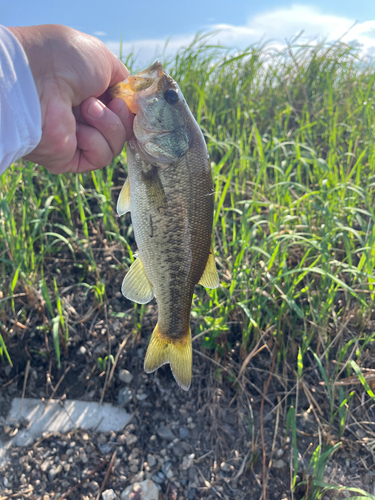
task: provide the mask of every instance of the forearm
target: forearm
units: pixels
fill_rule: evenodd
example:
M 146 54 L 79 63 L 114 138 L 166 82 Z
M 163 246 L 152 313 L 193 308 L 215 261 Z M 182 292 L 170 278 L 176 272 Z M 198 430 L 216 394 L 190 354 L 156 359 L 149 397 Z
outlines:
M 33 76 L 25 52 L 15 36 L 8 30 L 0 25 L 0 174 L 17 159 L 31 152 L 38 144 L 41 138 L 41 114 L 40 103 Z

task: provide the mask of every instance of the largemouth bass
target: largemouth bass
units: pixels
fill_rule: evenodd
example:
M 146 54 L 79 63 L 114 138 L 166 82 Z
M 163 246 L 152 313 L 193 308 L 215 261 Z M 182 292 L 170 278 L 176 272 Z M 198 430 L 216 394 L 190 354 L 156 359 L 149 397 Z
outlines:
M 139 255 L 124 278 L 121 291 L 125 297 L 137 303 L 148 303 L 155 295 L 158 305 L 158 322 L 152 334 L 144 362 L 145 372 L 151 373 L 164 364 L 169 363 L 173 374 L 180 387 L 185 390 L 189 390 L 192 373 L 192 345 L 190 325 L 190 312 L 194 289 L 197 283 L 210 288 L 218 287 L 219 281 L 212 250 L 212 229 L 214 204 L 213 185 L 208 153 L 204 138 L 177 84 L 164 70 L 159 61 L 149 68 L 112 87 L 110 91 L 111 97 L 122 97 L 135 115 L 133 127 L 134 136 L 127 143 L 128 177 L 121 191 L 117 206 L 118 215 L 122 215 L 130 211 Z

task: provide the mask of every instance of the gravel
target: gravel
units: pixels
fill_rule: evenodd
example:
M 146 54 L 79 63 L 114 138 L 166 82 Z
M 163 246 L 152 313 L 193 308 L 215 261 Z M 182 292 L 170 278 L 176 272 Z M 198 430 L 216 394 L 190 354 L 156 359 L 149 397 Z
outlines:
M 102 495 L 102 499 L 105 500 L 116 500 L 117 497 L 115 493 L 112 489 L 108 489 L 110 490 L 103 491 Z
M 157 432 L 158 436 L 163 439 L 170 441 L 173 441 L 176 437 L 172 431 L 166 426 L 165 425 L 162 425 L 158 428 Z
M 147 456 L 147 463 L 150 468 L 154 467 L 157 463 L 157 461 L 154 456 L 155 455 L 149 454 Z
M 121 388 L 118 393 L 118 405 L 121 407 L 123 407 L 132 400 L 133 395 L 131 389 L 127 388 L 129 387 L 123 387 L 125 388 Z
M 187 438 L 189 434 L 189 430 L 184 427 L 180 427 L 179 430 L 179 436 L 181 439 L 185 439 Z
M 129 448 L 133 447 L 138 440 L 138 437 L 134 434 L 130 434 L 126 436 L 126 444 Z
M 121 495 L 121 500 L 159 500 L 159 491 L 156 485 L 152 480 L 149 479 L 142 482 L 136 482 L 131 485 L 125 489 Z
M 114 377 L 105 394 L 105 401 L 116 405 L 119 390 L 126 390 L 128 395 L 127 410 L 132 416 L 131 422 L 125 421 L 118 432 L 73 429 L 65 432 L 50 432 L 25 448 L 11 447 L 9 461 L 0 471 L 0 496 L 36 500 L 59 500 L 62 494 L 74 489 L 67 500 L 95 500 L 108 472 L 102 498 L 126 499 L 139 485 L 149 481 L 164 500 L 198 500 L 202 499 L 245 500 L 261 497 L 262 452 L 259 432 L 261 396 L 247 390 L 244 395 L 234 390 L 231 382 L 217 381 L 209 366 L 195 358 L 192 387 L 189 392 L 178 390 L 168 367 L 163 367 L 155 374 L 150 376 L 143 373 L 144 348 L 140 358 L 135 345 L 119 359 L 118 376 Z M 274 435 L 276 412 L 269 413 L 274 406 L 264 402 L 264 438 L 269 462 L 271 448 L 275 449 L 269 474 L 268 500 L 278 500 L 289 497 L 289 463 L 292 447 L 281 412 L 279 418 L 279 433 Z M 361 467 L 362 460 L 372 470 L 373 464 L 364 446 L 356 441 L 361 433 L 354 435 L 347 433 L 342 446 L 328 462 L 326 481 L 361 487 L 373 493 L 374 477 Z M 69 383 L 80 392 L 91 376 L 91 371 L 97 360 L 92 354 L 95 345 L 86 340 L 86 359 L 77 353 L 79 345 L 70 351 L 78 366 L 70 370 L 74 375 Z M 316 449 L 319 440 L 315 439 L 316 423 L 310 413 L 303 421 L 303 434 L 298 434 L 298 449 L 308 465 L 311 451 Z M 12 372 L 8 375 L 19 381 L 7 384 L 0 367 L 0 387 L 4 387 L 0 395 L 0 416 L 12 397 L 21 393 L 23 378 Z M 98 372 L 96 379 L 78 396 L 100 401 L 104 380 Z M 51 393 L 44 392 L 47 365 L 40 370 L 31 365 L 30 372 L 38 371 L 38 383 L 32 386 L 37 395 L 48 400 Z M 268 396 L 273 404 L 277 404 L 276 394 L 282 390 L 276 379 L 270 383 Z M 0 423 L 0 437 L 3 442 L 22 425 L 7 429 Z M 125 364 L 133 380 L 128 384 L 118 377 Z M 314 396 L 325 413 L 324 399 L 315 391 Z M 62 366 L 62 372 L 52 375 L 55 386 L 67 367 Z M 55 397 L 61 399 L 58 405 L 64 405 L 64 392 L 58 392 Z M 348 471 L 356 467 L 355 480 L 348 478 Z M 296 493 L 295 498 L 303 498 L 304 490 Z M 102 342 L 103 336 L 99 328 L 98 341 Z M 264 380 L 258 379 L 257 384 L 262 388 Z M 250 456 L 261 457 L 250 463 Z M 252 437 L 256 447 L 252 456 Z M 252 414 L 249 413 L 249 400 L 252 406 Z M 111 471 L 108 466 L 114 456 Z M 300 413 L 304 403 L 300 399 Z M 73 400 L 72 389 L 68 398 Z M 300 479 L 305 477 L 299 470 Z
M 132 382 L 133 378 L 133 374 L 128 371 L 129 370 L 124 369 L 120 369 L 119 373 L 118 377 L 119 376 L 120 381 L 125 382 L 123 383 L 129 384 Z

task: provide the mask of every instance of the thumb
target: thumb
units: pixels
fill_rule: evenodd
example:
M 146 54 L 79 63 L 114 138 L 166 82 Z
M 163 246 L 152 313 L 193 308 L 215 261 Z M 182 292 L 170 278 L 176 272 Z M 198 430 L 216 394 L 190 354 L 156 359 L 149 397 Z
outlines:
M 124 80 L 127 79 L 130 73 L 126 67 L 113 53 L 109 51 L 109 61 L 111 65 L 111 78 L 109 86 L 111 86 Z

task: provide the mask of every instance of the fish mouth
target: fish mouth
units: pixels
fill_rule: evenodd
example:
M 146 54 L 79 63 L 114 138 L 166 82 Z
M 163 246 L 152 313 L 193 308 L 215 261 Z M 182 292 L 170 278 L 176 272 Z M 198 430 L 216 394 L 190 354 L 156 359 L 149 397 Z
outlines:
M 163 92 L 170 88 L 176 89 L 177 85 L 175 81 L 165 71 L 160 61 L 157 61 L 148 68 L 133 76 L 130 76 L 124 81 L 115 85 L 108 89 L 109 95 L 113 98 L 119 97 L 123 99 L 133 114 L 138 114 L 139 108 L 139 100 L 141 96 L 151 95 L 153 92 L 158 93 Z
M 134 76 L 130 76 L 124 81 L 111 87 L 108 92 L 112 98 L 119 97 L 123 99 L 132 113 L 137 114 L 138 110 L 137 100 L 137 93 L 148 89 L 156 82 L 160 80 L 160 78 L 166 75 L 165 71 L 160 61 L 157 61 L 146 69 Z
M 144 78 L 148 78 L 153 79 L 159 78 L 165 74 L 165 71 L 160 61 L 157 61 L 154 63 L 148 68 L 139 73 L 137 76 Z

